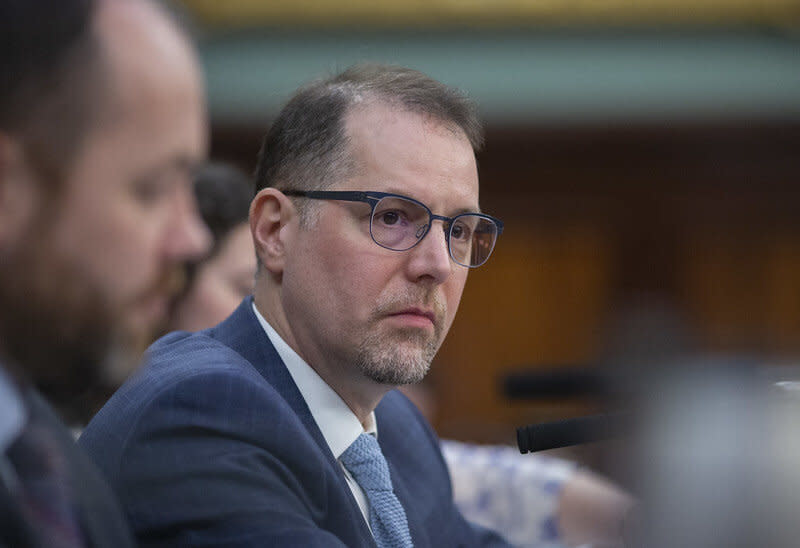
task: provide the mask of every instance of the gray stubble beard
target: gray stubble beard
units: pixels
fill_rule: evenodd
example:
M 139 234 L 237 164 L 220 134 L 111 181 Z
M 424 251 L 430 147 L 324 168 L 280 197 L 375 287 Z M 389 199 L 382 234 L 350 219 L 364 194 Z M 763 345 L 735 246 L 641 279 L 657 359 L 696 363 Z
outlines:
M 365 376 L 377 383 L 395 386 L 417 383 L 421 381 L 429 371 L 431 363 L 437 352 L 440 345 L 442 327 L 437 324 L 434 329 L 433 337 L 418 329 L 400 331 L 397 337 L 385 337 L 374 331 L 370 332 L 357 348 L 356 365 Z

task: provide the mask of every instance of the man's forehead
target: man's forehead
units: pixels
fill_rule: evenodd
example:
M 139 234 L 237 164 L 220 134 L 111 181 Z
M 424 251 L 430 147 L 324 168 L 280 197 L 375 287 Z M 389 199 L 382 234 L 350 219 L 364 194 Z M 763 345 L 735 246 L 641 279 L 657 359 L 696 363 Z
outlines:
M 421 125 L 432 131 L 447 131 L 455 137 L 469 142 L 465 132 L 454 122 L 442 119 L 421 109 L 417 110 L 408 107 L 397 101 L 377 97 L 369 98 L 362 99 L 349 107 L 344 117 L 346 130 L 349 137 L 380 134 L 381 130 L 392 125 Z
M 139 132 L 162 132 L 183 133 L 183 124 L 205 125 L 205 114 L 200 69 L 191 44 L 183 33 L 158 6 L 148 0 L 101 0 L 94 24 L 107 65 L 106 90 L 103 99 L 107 102 L 105 112 L 99 117 L 98 132 L 102 134 L 124 132 L 136 127 Z M 196 148 L 194 142 L 174 145 L 180 151 L 192 151 Z M 164 128 L 164 124 L 180 123 L 181 128 Z M 137 135 L 137 139 L 158 139 L 158 135 L 147 136 Z M 196 160 L 191 153 L 188 161 Z
M 166 90 L 173 91 L 181 85 L 187 88 L 199 86 L 199 68 L 191 46 L 187 39 L 162 10 L 148 0 L 139 1 L 125 0 L 102 0 L 95 22 L 95 29 L 100 39 L 108 67 L 111 95 L 117 102 L 128 103 L 137 101 L 146 102 L 154 101 Z
M 357 105 L 348 112 L 345 121 L 350 150 L 355 162 L 356 175 L 363 175 L 366 169 L 370 175 L 379 170 L 387 178 L 374 180 L 374 188 L 357 190 L 378 190 L 407 195 L 424 202 L 426 197 L 418 194 L 421 189 L 407 189 L 404 180 L 394 180 L 391 174 L 402 166 L 408 169 L 428 173 L 432 165 L 442 172 L 442 182 L 453 181 L 445 175 L 455 175 L 458 182 L 463 184 L 449 185 L 450 202 L 455 209 L 475 211 L 478 207 L 478 184 L 476 163 L 473 150 L 465 133 L 455 124 L 387 102 L 374 101 Z
M 447 150 L 450 154 L 451 161 L 461 161 L 475 166 L 474 151 L 465 133 L 457 124 L 440 119 L 424 112 L 418 112 L 387 101 L 375 100 L 352 106 L 345 115 L 344 124 L 350 150 L 357 159 L 368 160 L 370 156 L 379 153 L 384 157 L 388 156 L 394 160 L 404 159 L 410 154 L 416 154 L 419 161 L 425 161 L 428 156 L 418 156 L 419 151 L 411 152 L 415 146 L 427 151 L 428 145 L 435 141 L 440 145 L 443 137 L 448 144 Z

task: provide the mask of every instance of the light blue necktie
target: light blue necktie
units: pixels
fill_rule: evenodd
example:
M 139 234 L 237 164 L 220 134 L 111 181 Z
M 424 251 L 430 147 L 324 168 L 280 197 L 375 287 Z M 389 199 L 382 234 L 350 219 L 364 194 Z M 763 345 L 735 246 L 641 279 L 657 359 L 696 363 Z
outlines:
M 413 546 L 404 509 L 393 491 L 389 469 L 376 438 L 369 434 L 363 433 L 341 454 L 341 461 L 365 493 L 370 505 L 369 518 L 370 524 L 375 541 L 380 548 L 412 548 Z

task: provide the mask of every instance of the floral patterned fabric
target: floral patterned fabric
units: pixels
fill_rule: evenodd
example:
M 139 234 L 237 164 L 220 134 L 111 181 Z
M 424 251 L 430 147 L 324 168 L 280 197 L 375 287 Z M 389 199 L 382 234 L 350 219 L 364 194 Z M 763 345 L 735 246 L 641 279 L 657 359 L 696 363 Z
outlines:
M 510 542 L 521 547 L 552 548 L 561 547 L 557 525 L 556 514 L 559 496 L 567 480 L 575 473 L 577 466 L 573 463 L 558 459 L 536 455 L 522 455 L 513 447 L 476 445 L 446 440 L 441 440 L 442 451 L 450 471 L 456 504 L 467 519 L 501 533 Z

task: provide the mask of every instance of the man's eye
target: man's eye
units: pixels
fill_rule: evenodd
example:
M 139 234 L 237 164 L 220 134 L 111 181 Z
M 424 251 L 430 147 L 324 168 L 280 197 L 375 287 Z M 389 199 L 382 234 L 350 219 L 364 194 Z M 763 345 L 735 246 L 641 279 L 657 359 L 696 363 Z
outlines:
M 133 188 L 133 194 L 142 204 L 151 205 L 158 201 L 167 194 L 168 186 L 161 181 L 153 180 L 142 180 L 134 183 Z
M 451 238 L 457 239 L 459 240 L 463 240 L 468 238 L 470 234 L 468 228 L 462 224 L 456 224 L 452 227 L 451 234 Z
M 386 211 L 379 214 L 379 220 L 385 225 L 389 226 L 397 224 L 400 220 L 400 214 L 396 211 Z

